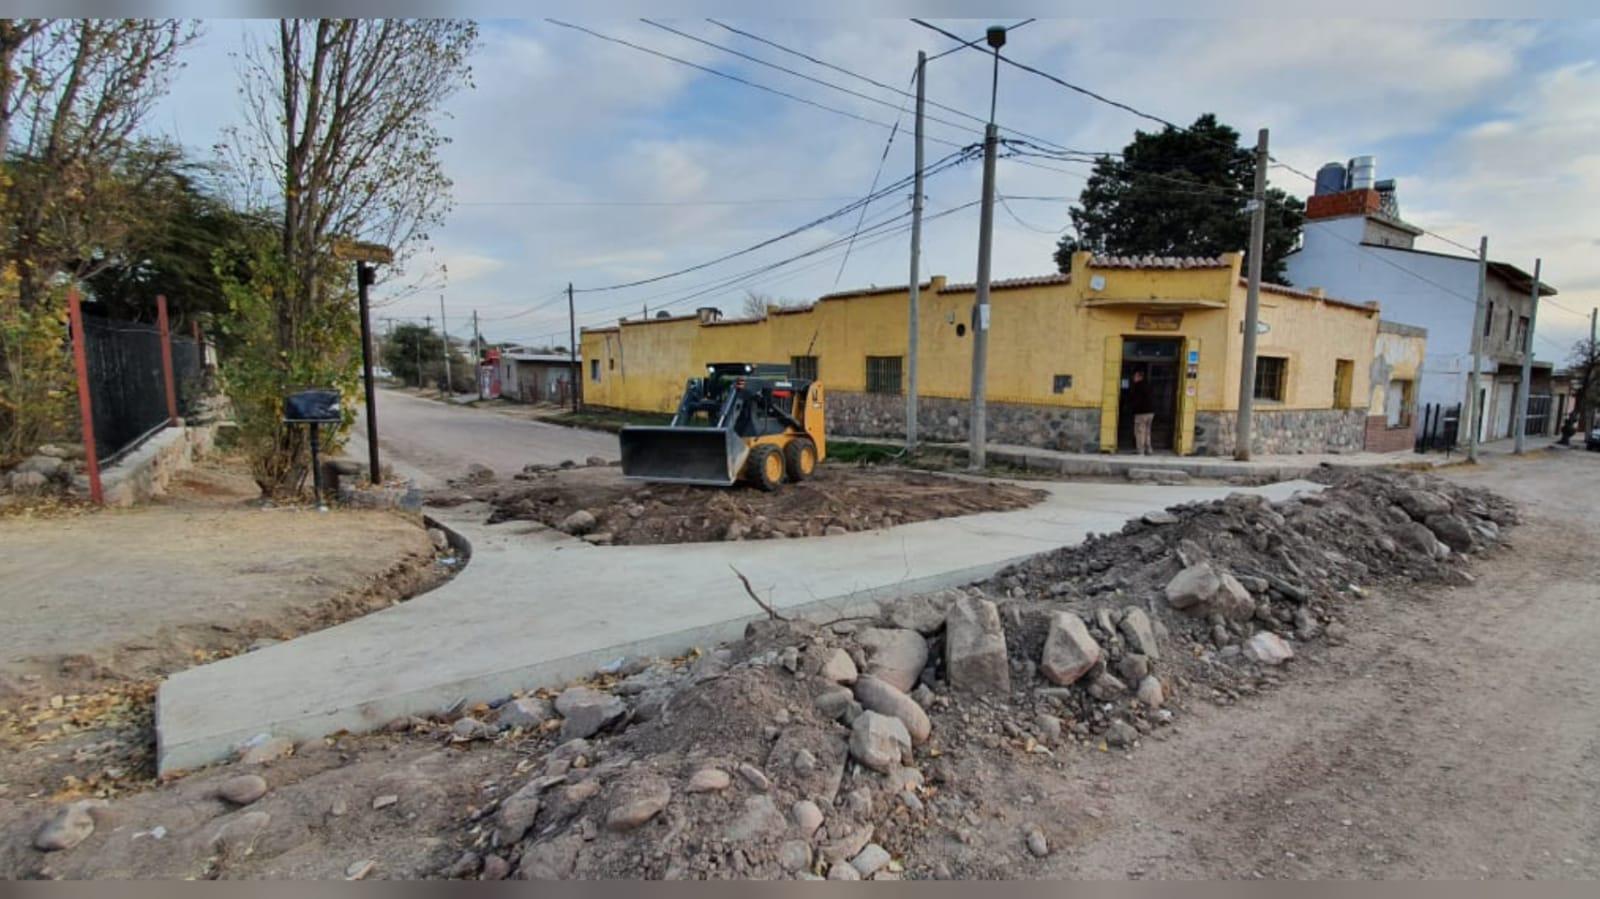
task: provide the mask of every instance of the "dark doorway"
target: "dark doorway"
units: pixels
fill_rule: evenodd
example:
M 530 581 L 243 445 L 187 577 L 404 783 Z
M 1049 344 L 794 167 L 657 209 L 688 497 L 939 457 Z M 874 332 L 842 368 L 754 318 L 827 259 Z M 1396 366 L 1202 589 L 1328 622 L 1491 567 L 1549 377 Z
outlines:
M 1150 386 L 1154 415 L 1151 432 L 1151 450 L 1173 450 L 1174 442 L 1179 366 L 1182 340 L 1178 339 L 1147 339 L 1125 338 L 1123 348 L 1118 413 L 1118 451 L 1126 451 L 1135 449 L 1131 407 L 1128 402 L 1128 391 L 1134 372 L 1142 372 Z

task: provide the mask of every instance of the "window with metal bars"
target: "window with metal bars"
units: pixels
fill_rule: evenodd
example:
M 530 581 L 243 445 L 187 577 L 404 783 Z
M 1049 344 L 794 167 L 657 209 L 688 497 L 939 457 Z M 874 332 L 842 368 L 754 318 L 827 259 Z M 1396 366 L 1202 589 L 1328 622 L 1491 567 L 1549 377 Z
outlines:
M 818 379 L 818 357 L 809 355 L 791 356 L 790 369 L 790 377 L 797 379 L 814 380 Z
M 902 368 L 903 356 L 867 356 L 866 361 L 866 391 L 870 393 L 897 394 L 902 392 Z
M 1288 359 L 1281 357 L 1257 356 L 1255 372 L 1254 398 L 1259 400 L 1282 401 L 1284 397 Z

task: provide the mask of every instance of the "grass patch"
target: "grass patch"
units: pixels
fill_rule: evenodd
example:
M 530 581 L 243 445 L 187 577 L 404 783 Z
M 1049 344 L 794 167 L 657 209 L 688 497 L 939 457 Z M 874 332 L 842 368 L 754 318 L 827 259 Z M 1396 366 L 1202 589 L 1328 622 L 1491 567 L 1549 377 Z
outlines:
M 883 464 L 903 462 L 903 447 L 872 443 L 864 443 L 846 440 L 829 440 L 826 447 L 827 457 L 829 461 L 847 464 Z

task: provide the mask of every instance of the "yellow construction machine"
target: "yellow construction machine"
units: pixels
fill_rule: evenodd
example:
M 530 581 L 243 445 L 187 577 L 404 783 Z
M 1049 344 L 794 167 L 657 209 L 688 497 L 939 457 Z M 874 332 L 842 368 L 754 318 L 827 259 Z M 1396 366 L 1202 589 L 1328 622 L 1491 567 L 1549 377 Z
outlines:
M 744 480 L 770 492 L 786 480 L 796 482 L 809 477 L 826 454 L 824 387 L 815 380 L 792 377 L 787 366 L 744 363 L 715 363 L 708 365 L 706 377 L 689 379 L 676 413 L 667 426 L 629 426 L 619 432 L 623 477 L 648 481 L 726 486 Z

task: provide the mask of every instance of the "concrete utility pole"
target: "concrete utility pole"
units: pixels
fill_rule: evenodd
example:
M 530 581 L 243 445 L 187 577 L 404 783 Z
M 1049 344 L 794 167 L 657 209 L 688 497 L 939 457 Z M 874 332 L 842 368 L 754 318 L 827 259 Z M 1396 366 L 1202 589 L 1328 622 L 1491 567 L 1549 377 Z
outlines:
M 919 50 L 916 75 L 917 91 L 914 137 L 914 185 L 913 189 L 909 287 L 907 380 L 906 387 L 906 451 L 914 451 L 918 442 L 918 414 L 919 294 L 921 231 L 923 204 L 924 128 L 925 76 L 926 53 Z
M 453 388 L 450 361 L 450 348 L 445 313 L 444 297 L 440 294 L 441 316 L 441 332 L 443 340 L 443 349 L 445 373 L 443 396 L 448 399 L 453 395 Z
M 1259 298 L 1264 249 L 1264 236 L 1266 209 L 1265 194 L 1269 161 L 1269 130 L 1264 127 L 1258 131 L 1252 201 L 1252 214 L 1248 263 L 1247 301 L 1243 325 L 1242 358 L 1234 457 L 1238 462 L 1251 460 L 1257 343 L 1259 324 Z
M 474 308 L 472 312 L 473 318 L 473 350 L 474 354 L 473 363 L 473 371 L 477 389 L 477 395 L 480 400 L 484 398 L 481 373 L 482 359 L 482 343 L 477 312 Z
M 419 336 L 415 349 L 418 377 L 418 387 L 419 391 L 423 388 L 424 380 L 422 365 L 421 348 L 422 340 Z M 426 332 L 431 334 L 431 315 L 424 315 Z
M 1480 238 L 1478 284 L 1472 340 L 1472 359 L 1469 377 L 1469 402 L 1466 408 L 1467 426 L 1469 430 L 1468 451 L 1468 462 L 1477 462 L 1480 429 L 1478 418 L 1482 413 L 1479 397 L 1483 331 L 1485 327 L 1486 304 L 1487 235 Z
M 1004 27 L 992 26 L 987 30 L 986 40 L 994 52 L 994 67 L 992 77 L 990 118 L 985 130 L 979 245 L 975 302 L 972 319 L 973 347 L 969 468 L 981 471 L 986 465 L 986 387 L 987 341 L 990 322 L 990 289 L 996 158 L 998 138 L 994 121 L 997 92 L 999 50 L 1005 44 L 1006 32 Z
M 567 294 L 569 302 L 569 340 L 570 378 L 569 391 L 573 413 L 579 412 L 579 387 L 581 375 L 581 370 L 578 354 L 575 319 L 574 291 L 573 286 L 570 281 L 567 288 Z
M 1522 349 L 1523 357 L 1514 430 L 1514 454 L 1521 455 L 1525 452 L 1525 437 L 1527 414 L 1531 385 L 1532 351 L 1534 328 L 1536 327 L 1542 259 L 1536 259 L 1531 292 L 1530 319 Z

